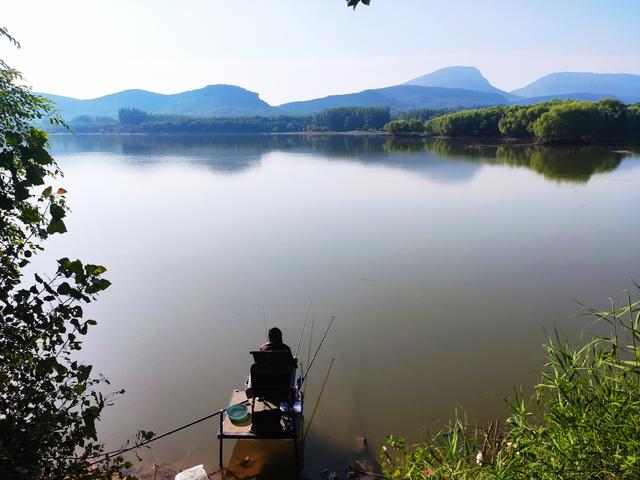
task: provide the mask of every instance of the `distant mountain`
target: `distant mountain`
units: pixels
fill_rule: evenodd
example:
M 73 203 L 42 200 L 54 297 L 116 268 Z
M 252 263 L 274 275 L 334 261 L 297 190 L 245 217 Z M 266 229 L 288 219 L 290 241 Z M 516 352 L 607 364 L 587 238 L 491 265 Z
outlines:
M 549 95 L 523 98 L 522 97 L 512 102 L 516 104 L 527 105 L 555 100 L 578 100 L 595 102 L 607 98 L 616 98 L 626 103 L 634 103 L 633 97 L 618 97 L 614 95 L 607 94 L 587 93 L 573 93 L 553 95 Z
M 477 68 L 466 66 L 452 66 L 443 68 L 406 82 L 405 85 L 411 85 L 431 87 L 435 87 L 454 88 L 484 92 L 495 93 L 506 95 L 507 93 L 493 86 L 482 74 Z
M 575 95 L 579 92 L 624 98 L 630 97 L 637 98 L 640 94 L 640 75 L 628 74 L 602 74 L 594 73 L 563 72 L 546 75 L 522 88 L 514 90 L 510 93 L 523 97 L 531 97 L 554 96 L 570 94 Z
M 369 107 L 374 106 L 388 106 L 394 110 L 404 110 L 420 108 L 438 108 L 477 107 L 509 103 L 508 98 L 503 94 L 454 88 L 430 87 L 411 85 L 400 85 L 383 88 L 366 90 L 357 93 L 338 95 L 334 95 L 312 100 L 293 102 L 281 105 L 277 108 L 286 113 L 298 115 L 310 114 L 334 107 L 355 106 Z
M 70 120 L 80 115 L 117 117 L 119 108 L 136 108 L 151 113 L 176 114 L 200 117 L 212 117 L 273 115 L 278 111 L 259 98 L 258 94 L 233 85 L 210 85 L 203 88 L 179 93 L 166 95 L 142 90 L 127 90 L 93 99 L 84 100 L 48 94 L 39 94 L 54 101 L 65 119 Z
M 515 103 L 526 104 L 556 99 L 598 100 L 605 97 L 614 97 L 628 103 L 640 102 L 640 75 L 626 74 L 556 73 L 545 76 L 526 86 L 508 93 L 494 87 L 476 67 L 454 66 L 440 69 L 400 85 L 289 103 L 274 107 L 259 98 L 258 94 L 233 85 L 210 85 L 203 88 L 169 95 L 142 90 L 127 90 L 93 99 L 83 100 L 49 94 L 40 94 L 54 101 L 65 119 L 69 121 L 80 115 L 116 117 L 120 108 L 134 108 L 157 114 L 174 114 L 198 117 L 268 116 L 281 114 L 302 115 L 312 114 L 327 108 L 346 106 L 387 106 L 396 111 L 421 108 L 474 108 Z

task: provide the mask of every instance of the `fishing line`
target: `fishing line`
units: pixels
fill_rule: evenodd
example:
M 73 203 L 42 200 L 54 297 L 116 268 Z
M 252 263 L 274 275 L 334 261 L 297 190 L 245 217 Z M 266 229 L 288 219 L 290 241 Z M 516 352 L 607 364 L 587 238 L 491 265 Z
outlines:
M 297 346 L 295 352 L 294 357 L 296 357 L 297 358 L 302 339 L 305 330 L 309 317 L 310 310 L 313 303 L 313 296 L 309 304 L 304 324 L 303 323 L 303 328 L 300 334 Z
M 335 315 L 332 315 L 328 326 L 324 333 L 324 334 L 317 348 L 311 361 L 307 367 L 307 371 L 305 376 L 303 378 L 303 385 L 306 380 L 316 359 L 318 354 L 335 319 Z
M 314 312 L 312 316 L 311 326 L 309 339 L 309 343 L 307 359 L 307 365 L 309 365 L 311 356 L 311 352 L 313 335 L 315 320 L 315 318 L 316 310 L 314 306 Z
M 304 434 L 303 438 L 306 439 L 315 415 L 319 405 L 330 374 L 335 360 L 335 358 L 332 358 L 331 362 L 326 375 L 322 386 L 315 406 L 307 428 Z
M 263 322 L 265 334 L 265 338 L 268 342 L 268 334 L 266 320 L 266 314 L 265 309 L 263 304 Z

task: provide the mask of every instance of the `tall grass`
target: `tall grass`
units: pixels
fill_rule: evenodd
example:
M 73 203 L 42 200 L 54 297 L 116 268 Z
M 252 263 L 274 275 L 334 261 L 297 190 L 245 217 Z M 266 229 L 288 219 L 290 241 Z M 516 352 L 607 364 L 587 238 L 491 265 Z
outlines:
M 609 333 L 603 336 L 591 335 L 580 345 L 574 346 L 557 330 L 546 344 L 547 361 L 532 399 L 526 401 L 522 394 L 517 394 L 509 401 L 510 413 L 504 425 L 494 422 L 483 428 L 471 426 L 463 415 L 456 413 L 446 428 L 435 435 L 427 437 L 422 444 L 409 446 L 402 438 L 389 437 L 382 453 L 383 467 L 386 477 L 394 479 L 537 479 L 541 480 L 574 479 L 640 479 L 640 300 L 633 301 L 628 291 L 625 307 L 618 307 L 611 301 L 609 311 L 586 309 L 585 314 L 608 326 Z

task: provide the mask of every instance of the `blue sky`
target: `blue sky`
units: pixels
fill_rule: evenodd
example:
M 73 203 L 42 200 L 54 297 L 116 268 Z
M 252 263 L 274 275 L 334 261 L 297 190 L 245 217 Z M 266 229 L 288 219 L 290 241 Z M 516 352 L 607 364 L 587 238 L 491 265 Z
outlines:
M 82 98 L 89 98 L 129 88 L 142 88 L 167 94 L 217 83 L 236 84 L 257 92 L 270 104 L 397 84 L 447 65 L 476 65 L 494 85 L 509 91 L 553 71 L 640 72 L 640 0 L 446 0 L 372 0 L 371 6 L 347 10 L 344 0 L 102 0 L 20 0 L 3 5 L 2 23 L 22 42 L 23 49 L 16 51 L 6 42 L 0 43 L 0 56 L 24 73 L 28 84 L 36 90 Z

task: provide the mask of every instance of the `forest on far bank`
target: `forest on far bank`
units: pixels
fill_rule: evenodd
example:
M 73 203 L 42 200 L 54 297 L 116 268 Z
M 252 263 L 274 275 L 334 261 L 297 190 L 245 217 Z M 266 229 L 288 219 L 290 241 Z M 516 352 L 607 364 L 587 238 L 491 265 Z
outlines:
M 313 115 L 301 116 L 282 115 L 270 116 L 211 118 L 175 115 L 155 114 L 132 108 L 121 108 L 117 118 L 82 115 L 71 119 L 68 123 L 72 131 L 77 133 L 216 134 L 254 134 L 319 132 L 384 131 L 393 136 L 417 136 L 520 139 L 546 144 L 561 143 L 598 143 L 612 141 L 640 140 L 640 104 L 629 105 L 614 99 L 604 99 L 599 101 L 558 100 L 528 105 L 495 106 L 471 110 L 423 109 L 392 112 L 389 107 L 340 107 L 327 109 Z M 67 131 L 62 127 L 55 127 L 50 131 L 59 132 Z
M 530 139 L 542 143 L 597 143 L 602 141 L 640 139 L 640 104 L 628 105 L 614 99 L 604 99 L 596 102 L 572 100 L 546 102 L 530 105 L 497 106 L 488 108 L 460 111 L 440 115 L 423 122 L 413 119 L 395 120 L 385 126 L 385 130 L 393 136 L 427 135 L 445 137 L 477 137 L 515 139 Z

